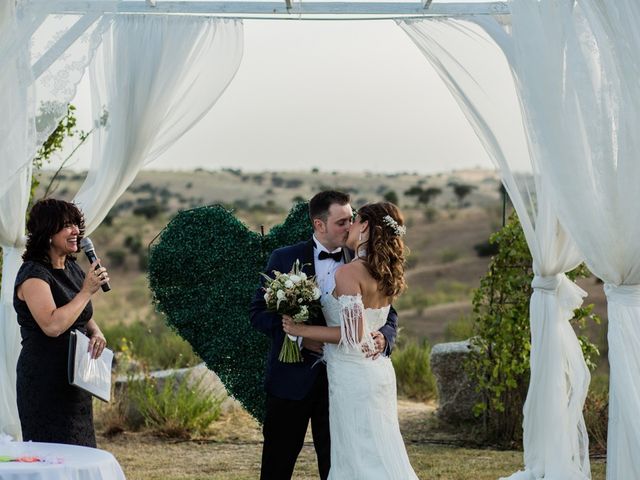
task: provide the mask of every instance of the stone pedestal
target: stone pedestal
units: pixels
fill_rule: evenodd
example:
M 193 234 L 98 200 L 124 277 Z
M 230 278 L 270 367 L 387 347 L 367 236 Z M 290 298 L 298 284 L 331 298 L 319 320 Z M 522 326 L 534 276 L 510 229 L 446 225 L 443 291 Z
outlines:
M 456 423 L 474 421 L 473 406 L 480 401 L 480 396 L 475 390 L 475 383 L 470 379 L 465 370 L 465 364 L 471 352 L 471 344 L 467 341 L 444 343 L 433 346 L 430 358 L 431 368 L 436 380 L 438 392 L 439 405 L 437 416 L 447 423 Z

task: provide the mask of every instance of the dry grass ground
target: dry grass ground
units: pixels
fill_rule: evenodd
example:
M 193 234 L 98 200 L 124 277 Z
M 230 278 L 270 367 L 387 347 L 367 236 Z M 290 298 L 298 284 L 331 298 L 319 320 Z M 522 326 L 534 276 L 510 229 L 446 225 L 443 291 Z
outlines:
M 259 478 L 261 450 L 261 435 L 258 425 L 242 412 L 236 412 L 218 422 L 211 433 L 211 438 L 191 441 L 178 441 L 163 439 L 140 433 L 125 433 L 110 439 L 99 437 L 99 447 L 113 453 L 121 464 L 129 480 L 252 480 Z M 434 416 L 434 406 L 407 401 L 400 401 L 399 408 L 401 427 L 412 465 L 420 479 L 429 480 L 495 480 L 502 476 L 506 476 L 522 468 L 522 452 L 490 450 L 465 446 L 459 432 L 454 429 L 443 429 Z M 318 478 L 313 447 L 309 435 L 299 458 L 293 478 L 297 480 L 309 480 Z M 592 461 L 593 480 L 604 480 L 604 464 L 601 459 Z M 466 439 L 467 444 L 473 443 L 473 439 Z

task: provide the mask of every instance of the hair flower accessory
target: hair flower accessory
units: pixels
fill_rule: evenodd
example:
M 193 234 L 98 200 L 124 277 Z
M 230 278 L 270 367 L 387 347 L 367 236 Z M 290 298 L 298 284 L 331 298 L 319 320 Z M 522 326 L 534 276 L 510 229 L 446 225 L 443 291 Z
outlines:
M 386 215 L 383 219 L 383 222 L 388 226 L 392 228 L 396 236 L 403 237 L 406 233 L 406 227 L 403 225 L 399 225 L 397 221 L 393 219 L 390 215 Z

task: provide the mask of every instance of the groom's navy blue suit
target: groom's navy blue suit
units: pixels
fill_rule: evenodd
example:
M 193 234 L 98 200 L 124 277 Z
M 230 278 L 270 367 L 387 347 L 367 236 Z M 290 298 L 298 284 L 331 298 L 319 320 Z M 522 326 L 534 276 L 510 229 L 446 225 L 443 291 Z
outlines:
M 325 366 L 315 353 L 303 348 L 301 353 L 304 361 L 300 363 L 282 363 L 278 358 L 284 339 L 281 316 L 267 311 L 263 289 L 259 288 L 251 305 L 250 315 L 253 326 L 271 339 L 271 347 L 268 357 L 265 378 L 265 389 L 267 393 L 266 417 L 263 428 L 264 440 L 261 480 L 290 480 L 297 457 L 303 445 L 305 433 L 310 419 L 321 479 L 327 479 L 330 466 L 330 444 L 328 410 L 328 386 Z M 273 270 L 288 273 L 297 259 L 303 266 L 303 271 L 309 276 L 315 275 L 314 252 L 314 241 L 310 240 L 275 250 L 270 257 L 266 270 L 267 275 L 273 276 Z M 390 354 L 395 341 L 397 317 L 395 310 L 391 308 L 386 324 L 380 329 L 387 341 L 386 355 Z M 313 325 L 327 325 L 321 311 L 308 320 Z

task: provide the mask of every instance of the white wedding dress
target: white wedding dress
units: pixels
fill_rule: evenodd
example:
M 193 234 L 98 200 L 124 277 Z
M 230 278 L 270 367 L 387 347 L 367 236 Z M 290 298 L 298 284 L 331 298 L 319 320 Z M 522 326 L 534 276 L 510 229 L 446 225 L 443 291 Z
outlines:
M 362 351 L 363 343 L 372 347 L 370 332 L 377 330 L 386 323 L 389 306 L 378 309 L 365 309 L 360 295 L 335 297 L 326 294 L 322 299 L 322 309 L 328 326 L 340 326 L 342 337 L 339 345 L 327 344 L 324 349 L 328 375 L 331 446 L 331 467 L 328 480 L 408 480 L 417 478 L 410 464 L 399 428 L 397 409 L 396 379 L 392 363 L 388 357 L 380 356 L 375 360 L 366 357 Z M 365 322 L 363 342 L 358 341 L 356 333 L 363 318 Z

